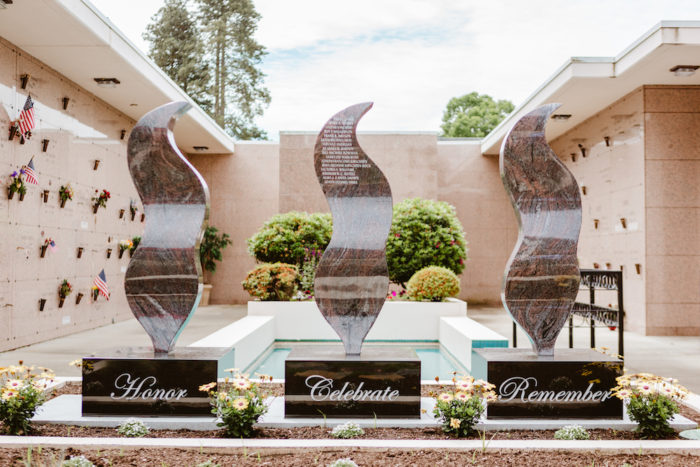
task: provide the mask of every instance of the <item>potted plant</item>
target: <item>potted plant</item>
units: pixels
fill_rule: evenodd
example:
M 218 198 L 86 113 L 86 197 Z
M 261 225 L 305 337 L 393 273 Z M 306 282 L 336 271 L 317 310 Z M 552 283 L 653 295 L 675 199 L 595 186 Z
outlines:
M 23 179 L 24 171 L 22 168 L 19 172 L 15 171 L 10 175 L 11 181 L 8 187 L 8 198 L 11 199 L 15 196 L 13 195 L 18 192 L 20 201 L 23 201 L 27 189 Z
M 100 207 L 106 208 L 107 200 L 111 198 L 110 192 L 104 189 L 100 193 L 99 190 L 95 190 L 96 196 L 92 197 L 93 205 L 93 212 L 95 215 Z
M 119 249 L 119 259 L 121 259 L 123 255 L 124 251 L 129 250 L 130 252 L 133 245 L 133 244 L 132 240 L 131 240 L 125 239 L 127 240 L 120 240 L 118 245 Z
M 69 183 L 66 185 L 62 185 L 59 190 L 60 206 L 62 208 L 64 208 L 67 200 L 72 200 L 73 198 L 74 193 L 72 188 Z
M 59 309 L 63 306 L 65 299 L 72 291 L 72 285 L 65 279 L 64 279 L 61 284 L 58 291 L 59 299 Z
M 55 247 L 55 242 L 50 238 L 46 238 L 43 245 L 40 248 L 40 257 L 43 258 L 45 257 L 45 254 L 48 248 L 54 249 Z
M 129 253 L 130 257 L 132 257 L 135 251 L 140 243 L 141 239 L 141 236 L 134 236 L 131 240 L 131 248 L 130 246 Z
M 135 204 L 134 200 L 131 200 L 130 203 L 130 207 L 131 221 L 134 221 L 136 214 L 138 210 L 136 203 Z
M 99 296 L 99 290 L 97 286 L 92 286 L 91 289 L 91 293 L 92 301 L 95 302 L 96 302 Z
M 203 270 L 213 274 L 216 270 L 216 261 L 220 261 L 223 259 L 222 250 L 232 243 L 228 234 L 219 232 L 217 228 L 209 225 L 205 230 L 200 246 L 200 259 Z M 208 306 L 212 285 L 207 283 L 205 275 L 204 291 L 200 303 L 203 306 Z

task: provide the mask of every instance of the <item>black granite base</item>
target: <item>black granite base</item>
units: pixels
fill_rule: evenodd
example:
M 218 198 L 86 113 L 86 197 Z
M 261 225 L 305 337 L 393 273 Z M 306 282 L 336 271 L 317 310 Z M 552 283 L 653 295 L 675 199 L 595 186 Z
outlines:
M 368 348 L 358 357 L 347 357 L 342 346 L 309 346 L 292 350 L 285 363 L 285 418 L 299 417 L 390 418 L 420 418 L 420 360 L 414 350 L 405 348 Z
M 153 351 L 145 348 L 125 349 L 111 351 L 98 356 L 83 358 L 82 377 L 82 415 L 171 415 L 175 416 L 192 415 L 207 415 L 212 413 L 207 393 L 199 391 L 199 386 L 217 381 L 217 364 L 219 359 L 227 353 L 229 349 L 215 348 L 189 348 L 177 348 L 166 356 L 154 356 Z
M 621 360 L 589 349 L 556 349 L 554 357 L 539 357 L 530 350 L 520 349 L 479 349 L 473 351 L 472 373 L 476 378 L 485 379 L 495 385 L 499 400 L 488 404 L 487 419 L 532 418 L 542 418 L 621 419 L 623 415 L 622 401 L 611 395 L 611 390 L 616 384 L 615 378 L 622 374 L 623 364 Z

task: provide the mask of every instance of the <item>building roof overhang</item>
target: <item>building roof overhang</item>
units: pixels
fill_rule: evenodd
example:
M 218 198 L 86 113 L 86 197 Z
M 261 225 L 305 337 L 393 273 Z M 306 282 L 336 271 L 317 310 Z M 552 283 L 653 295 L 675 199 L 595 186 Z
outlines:
M 229 154 L 234 152 L 234 141 L 162 71 L 117 29 L 114 25 L 86 0 L 34 0 L 15 2 L 0 11 L 0 34 L 3 38 L 36 58 L 129 117 L 136 120 L 154 108 L 171 101 L 187 101 L 193 104 L 193 109 L 179 119 L 174 131 L 177 144 L 184 152 L 193 153 L 196 146 L 209 148 L 195 152 L 214 154 Z M 98 77 L 115 77 L 121 82 L 115 87 L 100 87 L 93 79 Z
M 524 115 L 542 104 L 557 102 L 563 104 L 555 113 L 572 115 L 566 120 L 551 120 L 547 126 L 546 137 L 550 141 L 565 133 L 631 92 L 643 85 L 700 85 L 700 70 L 691 76 L 678 76 L 669 69 L 679 65 L 700 65 L 700 21 L 664 21 L 659 23 L 616 57 L 574 57 L 569 60 L 482 140 L 482 155 L 498 155 L 505 136 L 514 123 Z

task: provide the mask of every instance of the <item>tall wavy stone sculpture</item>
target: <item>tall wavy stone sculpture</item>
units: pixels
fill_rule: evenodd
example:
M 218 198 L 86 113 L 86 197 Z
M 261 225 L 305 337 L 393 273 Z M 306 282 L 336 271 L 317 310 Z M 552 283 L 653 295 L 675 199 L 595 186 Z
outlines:
M 153 110 L 140 119 L 132 131 L 128 144 L 128 161 L 130 173 L 143 204 L 146 216 L 146 225 L 141 241 L 130 262 L 125 277 L 125 291 L 130 308 L 152 340 L 155 353 L 162 354 L 171 351 L 180 333 L 198 304 L 202 293 L 202 272 L 198 253 L 204 223 L 208 217 L 209 197 L 207 185 L 201 176 L 179 151 L 175 143 L 172 131 L 176 120 L 192 106 L 185 102 L 173 102 Z
M 578 291 L 580 277 L 577 259 L 577 247 L 581 224 L 581 200 L 577 183 L 573 176 L 548 145 L 543 131 L 549 117 L 560 104 L 548 104 L 533 110 L 518 121 L 506 136 L 501 150 L 500 165 L 501 176 L 514 208 L 519 222 L 519 238 L 507 265 L 502 295 L 503 303 L 513 318 L 528 335 L 537 354 L 543 356 L 553 355 L 556 338 L 569 316 Z
M 383 173 L 364 152 L 357 142 L 356 129 L 359 119 L 372 107 L 372 103 L 362 103 L 347 108 L 333 116 L 324 126 L 317 139 L 314 152 L 314 161 L 316 173 L 333 215 L 333 236 L 319 263 L 315 280 L 315 300 L 324 317 L 342 339 L 347 356 L 360 354 L 363 341 L 377 317 L 386 298 L 389 282 L 385 246 L 392 219 L 392 200 L 390 187 Z

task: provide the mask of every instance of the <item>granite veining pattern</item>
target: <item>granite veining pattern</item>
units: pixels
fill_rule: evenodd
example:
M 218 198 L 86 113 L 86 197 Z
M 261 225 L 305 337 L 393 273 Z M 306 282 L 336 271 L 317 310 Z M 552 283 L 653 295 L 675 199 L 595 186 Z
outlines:
M 314 162 L 316 174 L 330 207 L 333 219 L 333 232 L 331 240 L 319 263 L 315 280 L 315 300 L 324 317 L 340 337 L 347 355 L 359 355 L 364 339 L 380 312 L 387 295 L 389 282 L 385 246 L 392 220 L 392 200 L 390 187 L 385 176 L 358 144 L 356 130 L 359 119 L 372 107 L 372 103 L 361 103 L 349 107 L 334 115 L 324 126 L 317 138 L 314 151 Z
M 175 143 L 172 131 L 176 120 L 191 107 L 187 102 L 173 102 L 154 109 L 139 120 L 131 133 L 128 144 L 128 162 L 131 175 L 144 207 L 146 223 L 142 239 L 131 260 L 125 276 L 125 290 L 130 309 L 152 339 L 155 354 L 163 354 L 172 350 L 178 336 L 199 302 L 203 288 L 201 267 L 198 252 L 204 224 L 208 217 L 209 197 L 207 185 L 201 176 L 179 151 Z
M 571 312 L 578 290 L 580 278 L 577 256 L 577 247 L 582 218 L 580 193 L 576 180 L 546 142 L 544 131 L 546 122 L 559 104 L 548 104 L 537 108 L 520 119 L 505 137 L 500 156 L 500 169 L 502 180 L 515 210 L 519 225 L 519 238 L 507 264 L 502 293 L 502 301 L 513 318 L 530 337 L 534 349 L 538 355 L 553 356 L 555 341 Z

